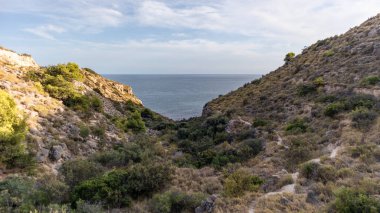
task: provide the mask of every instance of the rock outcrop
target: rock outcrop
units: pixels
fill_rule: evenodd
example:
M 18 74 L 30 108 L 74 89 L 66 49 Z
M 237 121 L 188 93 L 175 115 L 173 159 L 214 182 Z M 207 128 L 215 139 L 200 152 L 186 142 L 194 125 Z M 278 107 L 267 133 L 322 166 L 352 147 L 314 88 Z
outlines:
M 20 68 L 21 67 L 27 67 L 36 68 L 40 67 L 38 65 L 30 55 L 26 54 L 19 54 L 7 49 L 0 47 L 0 63 L 2 63 L 6 64 Z

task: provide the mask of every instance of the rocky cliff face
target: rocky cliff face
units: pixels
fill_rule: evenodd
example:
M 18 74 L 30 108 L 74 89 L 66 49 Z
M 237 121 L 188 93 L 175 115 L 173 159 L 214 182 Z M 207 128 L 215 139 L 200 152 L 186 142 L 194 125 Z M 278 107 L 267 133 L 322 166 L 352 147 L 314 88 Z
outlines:
M 74 82 L 78 91 L 85 95 L 92 95 L 98 97 L 103 105 L 104 113 L 95 112 L 85 117 L 83 113 L 72 109 L 64 105 L 62 101 L 52 97 L 41 88 L 41 84 L 32 81 L 28 79 L 28 73 L 41 68 L 36 63 L 30 55 L 20 55 L 12 51 L 2 48 L 0 51 L 0 88 L 8 93 L 15 101 L 19 110 L 25 115 L 29 129 L 27 141 L 28 150 L 35 154 L 39 166 L 49 173 L 55 173 L 62 163 L 66 160 L 80 156 L 85 156 L 111 146 L 128 140 L 129 135 L 114 126 L 116 125 L 107 117 L 120 116 L 124 116 L 123 107 L 128 101 L 142 107 L 142 102 L 132 93 L 132 89 L 128 86 L 108 80 L 97 74 L 83 69 L 85 78 L 83 82 Z M 7 170 L 0 171 L 0 177 L 6 177 Z M 80 133 L 84 131 L 89 131 L 88 136 Z
M 18 54 L 10 50 L 0 47 L 0 63 L 8 64 L 12 66 L 19 67 L 31 67 L 36 68 L 40 67 L 38 65 L 30 55 L 24 54 Z

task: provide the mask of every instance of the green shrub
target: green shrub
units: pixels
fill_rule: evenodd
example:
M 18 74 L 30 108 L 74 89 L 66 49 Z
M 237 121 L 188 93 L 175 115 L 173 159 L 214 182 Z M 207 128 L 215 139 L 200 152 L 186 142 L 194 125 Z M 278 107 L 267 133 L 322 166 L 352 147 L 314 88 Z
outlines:
M 109 168 L 120 167 L 125 167 L 132 163 L 139 163 L 143 161 L 148 161 L 152 160 L 156 157 L 161 155 L 160 149 L 156 142 L 142 136 L 133 139 L 125 145 L 116 147 L 112 150 L 103 152 L 99 152 L 90 157 L 91 160 Z
M 337 96 L 333 95 L 320 95 L 322 96 L 318 97 L 316 101 L 318 102 L 325 103 L 332 103 L 337 101 L 340 99 Z
M 316 77 L 318 78 L 314 79 L 313 84 L 318 87 L 326 85 L 325 84 L 323 77 Z
M 84 78 L 84 76 L 78 65 L 74 63 L 70 62 L 66 64 L 59 64 L 55 66 L 50 66 L 46 68 L 47 75 L 48 74 L 52 76 L 61 76 L 67 81 L 71 81 L 75 80 L 78 81 L 82 81 Z
M 326 57 L 330 57 L 334 55 L 336 53 L 332 50 L 328 50 L 324 52 L 323 56 Z
M 102 125 L 98 126 L 91 126 L 90 131 L 91 129 L 91 133 L 100 138 L 104 138 L 105 136 L 105 131 L 106 127 Z
M 35 192 L 33 187 L 35 182 L 31 179 L 27 178 L 9 177 L 0 183 L 0 210 L 3 212 L 10 212 L 23 209 L 26 213 L 29 210 L 33 210 L 35 205 L 34 200 L 35 200 L 34 196 Z
M 144 121 L 142 119 L 141 114 L 137 111 L 136 111 L 132 113 L 130 117 L 116 118 L 114 118 L 114 123 L 115 121 L 116 126 L 125 132 L 128 132 L 128 130 L 132 130 L 134 132 L 144 132 L 146 129 Z
M 312 140 L 307 140 L 300 138 L 296 138 L 298 139 L 292 139 L 288 150 L 285 155 L 288 160 L 287 160 L 289 167 L 293 167 L 307 160 L 311 159 L 313 152 L 315 144 Z
M 194 212 L 195 208 L 198 207 L 205 198 L 206 197 L 202 194 L 188 194 L 183 192 L 177 191 L 167 191 L 167 192 L 159 194 L 154 195 L 152 200 L 150 204 L 152 212 L 157 213 L 172 213 L 188 211 L 189 212 Z
M 301 175 L 306 178 L 311 180 L 320 181 L 324 183 L 335 180 L 336 178 L 336 172 L 334 168 L 332 166 L 322 165 L 318 163 L 314 162 L 307 162 L 302 165 L 301 170 Z
M 241 158 L 239 159 L 241 160 L 246 160 L 258 154 L 263 150 L 264 146 L 264 144 L 262 140 L 256 139 L 247 139 L 243 141 L 242 140 L 240 147 L 239 145 L 238 150 L 237 157 Z
M 343 187 L 336 192 L 336 198 L 332 203 L 330 207 L 330 210 L 341 213 L 373 213 L 380 212 L 380 200 L 370 196 L 363 192 L 350 188 Z
M 228 196 L 236 197 L 237 196 L 242 196 L 247 191 L 254 191 L 258 190 L 259 186 L 265 182 L 260 178 L 256 176 L 250 174 L 248 171 L 240 169 L 236 171 L 227 177 L 224 184 L 224 193 Z
M 47 74 L 44 74 L 40 80 L 44 88 L 44 89 L 48 94 L 54 98 L 62 100 L 66 100 L 67 99 L 76 97 L 81 95 L 75 88 L 73 83 L 68 81 L 62 76 L 51 76 Z
M 296 53 L 290 52 L 288 53 L 287 53 L 284 59 L 285 62 L 288 63 L 294 60 L 295 54 Z
M 380 83 L 380 77 L 378 76 L 369 76 L 365 78 L 361 81 L 361 85 L 366 86 L 372 85 L 372 86 L 377 84 Z
M 285 132 L 286 131 L 293 134 L 301 133 L 305 133 L 308 129 L 308 126 L 307 126 L 305 121 L 306 120 L 297 118 L 290 122 L 289 122 L 285 128 Z
M 63 103 L 67 106 L 75 110 L 81 111 L 84 112 L 88 112 L 92 109 L 96 111 L 101 112 L 103 109 L 102 103 L 100 99 L 98 97 L 89 95 L 91 96 L 77 94 L 73 96 L 63 100 Z
M 304 84 L 299 86 L 298 85 L 297 91 L 298 95 L 303 96 L 305 96 L 309 94 L 313 93 L 317 91 L 317 87 L 313 84 Z
M 353 126 L 360 129 L 367 129 L 369 128 L 371 124 L 373 124 L 375 120 L 377 117 L 377 113 L 376 113 L 365 108 L 358 108 L 352 112 L 352 116 Z
M 337 114 L 345 111 L 354 110 L 361 108 L 367 109 L 371 109 L 375 106 L 376 102 L 376 101 L 373 96 L 367 95 L 353 95 L 348 97 L 347 97 L 337 101 L 330 104 L 325 108 L 324 113 L 326 116 L 333 117 Z
M 324 115 L 328 116 L 329 117 L 333 117 L 339 113 L 344 111 L 345 110 L 345 106 L 344 103 L 340 102 L 334 102 L 336 103 L 332 103 L 327 106 L 324 111 Z
M 74 109 L 75 110 L 79 110 L 85 112 L 89 112 L 90 110 L 94 110 L 100 112 L 102 111 L 102 103 L 100 99 L 95 96 L 91 95 L 87 96 L 80 93 L 73 83 L 75 81 L 83 81 L 84 76 L 78 65 L 74 63 L 68 63 L 66 64 L 59 64 L 55 66 L 51 66 L 35 71 L 30 71 L 27 76 L 30 80 L 41 83 L 43 87 L 44 91 L 54 98 L 62 100 L 65 105 Z
M 90 128 L 88 126 L 84 125 L 80 125 L 79 128 L 79 135 L 83 138 L 87 138 L 90 134 Z
M 0 212 L 34 212 L 34 210 L 41 209 L 41 207 L 47 206 L 50 204 L 65 202 L 67 198 L 67 191 L 68 187 L 53 176 L 46 176 L 36 181 L 34 179 L 26 177 L 9 177 L 0 183 Z
M 263 119 L 258 118 L 254 120 L 252 126 L 255 127 L 261 127 L 266 126 L 270 123 L 269 122 Z
M 89 160 L 73 160 L 69 161 L 66 161 L 62 166 L 60 169 L 60 173 L 64 178 L 64 182 L 71 187 L 73 187 L 77 185 L 81 182 L 92 178 L 101 175 L 105 170 L 102 166 L 96 163 L 88 161 Z
M 32 164 L 32 158 L 28 158 L 29 155 L 25 152 L 25 148 L 23 142 L 25 139 L 27 128 L 25 121 L 20 115 L 20 112 L 16 109 L 16 104 L 12 98 L 4 91 L 0 89 L 0 164 L 4 164 L 11 168 L 16 167 L 26 167 Z
M 155 118 L 155 116 L 153 112 L 154 111 L 149 110 L 151 109 L 146 108 L 141 111 L 141 116 L 142 118 L 153 119 Z
M 81 182 L 78 186 L 75 187 L 72 197 L 74 202 L 78 201 L 79 199 L 94 203 L 102 203 L 106 206 L 115 207 L 123 207 L 131 205 L 131 198 L 136 198 L 142 196 L 148 195 L 164 187 L 168 183 L 171 178 L 170 174 L 172 172 L 169 166 L 160 164 L 149 164 L 147 165 L 137 164 L 127 169 L 117 169 L 105 174 L 102 176 Z

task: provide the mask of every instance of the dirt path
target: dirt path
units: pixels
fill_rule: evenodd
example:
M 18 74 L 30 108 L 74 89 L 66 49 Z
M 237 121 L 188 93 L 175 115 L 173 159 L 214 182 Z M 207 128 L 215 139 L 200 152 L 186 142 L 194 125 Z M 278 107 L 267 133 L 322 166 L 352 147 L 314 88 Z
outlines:
M 257 200 L 253 201 L 249 207 L 248 213 L 254 213 L 255 211 L 255 207 L 257 203 L 258 200 L 267 198 L 267 197 L 284 193 L 290 193 L 294 194 L 295 192 L 295 186 L 298 179 L 299 173 L 297 172 L 292 174 L 293 183 L 288 185 L 283 186 L 280 190 L 273 192 L 269 192 L 256 199 Z M 344 148 L 340 145 L 336 145 L 331 151 L 329 158 L 334 159 L 335 159 L 339 151 L 343 149 Z M 283 140 L 280 135 L 276 132 L 276 134 L 278 138 L 277 144 L 280 146 L 284 145 L 283 144 Z M 320 158 L 316 158 L 311 160 L 308 162 L 320 163 L 321 159 Z
M 267 197 L 279 194 L 287 193 L 291 193 L 294 194 L 295 192 L 295 186 L 298 179 L 299 173 L 297 172 L 292 174 L 291 175 L 294 183 L 283 186 L 280 190 L 273 192 L 269 192 L 258 198 L 254 201 L 251 204 L 249 208 L 248 213 L 254 213 L 255 211 L 255 207 L 257 203 L 258 200 L 267 198 Z

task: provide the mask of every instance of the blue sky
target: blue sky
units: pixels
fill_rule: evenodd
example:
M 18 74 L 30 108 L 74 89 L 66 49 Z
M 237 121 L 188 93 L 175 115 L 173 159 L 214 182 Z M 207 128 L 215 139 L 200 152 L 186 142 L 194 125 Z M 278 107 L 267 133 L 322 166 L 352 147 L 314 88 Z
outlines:
M 313 1 L 299 0 L 181 0 L 81 0 L 0 0 L 0 45 L 22 53 L 30 53 L 40 65 L 49 65 L 73 61 L 84 67 L 89 67 L 100 73 L 135 74 L 212 74 L 216 73 L 227 74 L 262 74 L 273 70 L 282 64 L 284 55 L 291 51 L 298 53 L 305 47 L 320 39 L 342 33 L 380 12 L 380 0 L 317 0 Z

